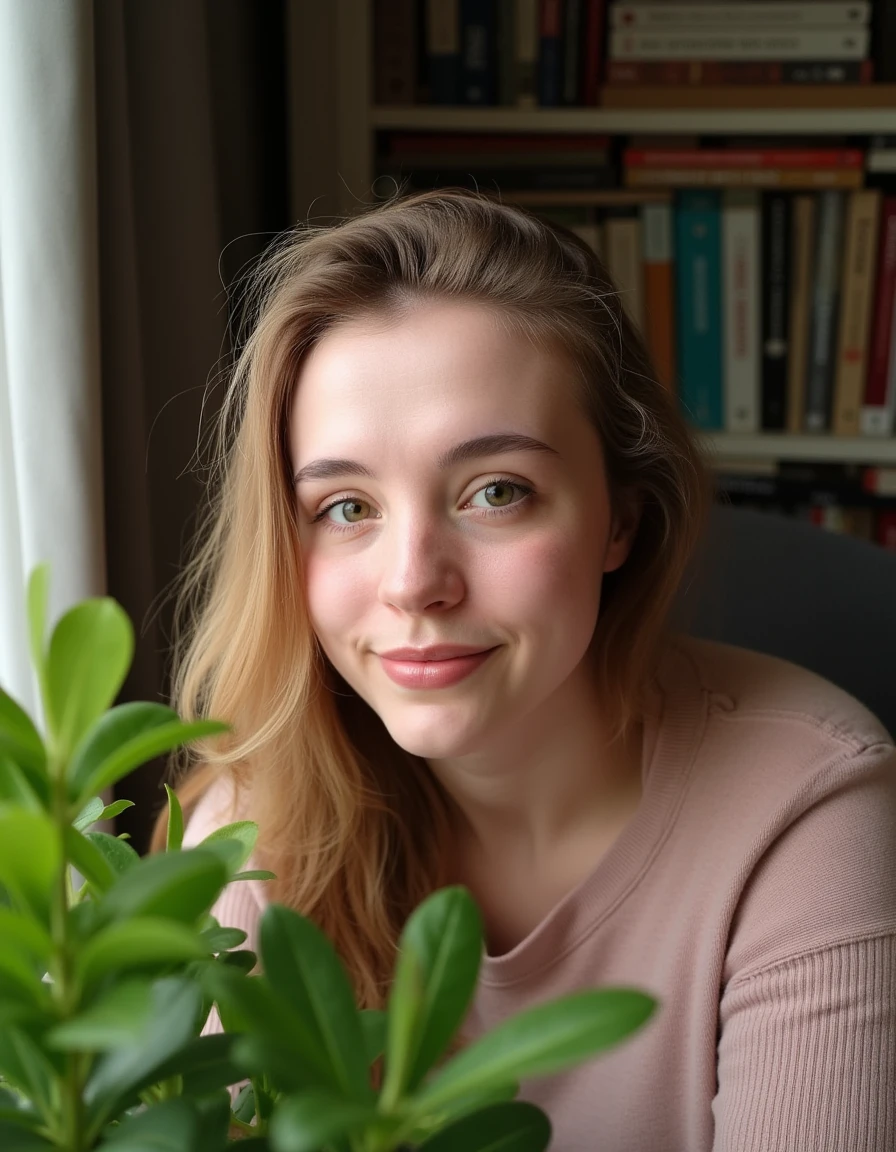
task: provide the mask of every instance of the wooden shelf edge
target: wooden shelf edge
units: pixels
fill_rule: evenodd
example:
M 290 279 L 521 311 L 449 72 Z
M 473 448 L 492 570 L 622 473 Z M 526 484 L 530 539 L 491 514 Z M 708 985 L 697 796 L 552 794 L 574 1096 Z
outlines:
M 601 91 L 600 108 L 618 110 L 665 111 L 673 109 L 707 111 L 801 110 L 805 111 L 842 110 L 896 110 L 896 85 L 888 84 L 857 85 L 823 85 L 682 86 L 646 86 L 626 85 L 606 86 Z
M 739 460 L 790 460 L 799 461 L 861 464 L 871 466 L 896 466 L 896 437 L 838 437 L 831 434 L 821 435 L 779 433 L 762 433 L 754 435 L 743 435 L 698 430 L 697 435 L 708 462 L 716 466 L 720 461 L 726 463 Z

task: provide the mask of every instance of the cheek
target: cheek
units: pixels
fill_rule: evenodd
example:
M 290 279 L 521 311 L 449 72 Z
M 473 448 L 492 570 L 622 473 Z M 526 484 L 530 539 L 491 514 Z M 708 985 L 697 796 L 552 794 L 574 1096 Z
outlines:
M 337 636 L 347 637 L 369 603 L 368 574 L 361 563 L 346 562 L 344 557 L 337 562 L 321 553 L 312 550 L 304 556 L 305 587 L 308 606 L 313 626 L 322 640 Z
M 478 599 L 486 602 L 498 614 L 516 614 L 522 619 L 537 622 L 552 630 L 563 627 L 560 621 L 568 618 L 587 620 L 593 617 L 598 605 L 602 576 L 601 559 L 594 548 L 584 547 L 581 539 L 552 536 L 534 536 L 516 543 L 513 547 L 483 557 L 479 573 Z

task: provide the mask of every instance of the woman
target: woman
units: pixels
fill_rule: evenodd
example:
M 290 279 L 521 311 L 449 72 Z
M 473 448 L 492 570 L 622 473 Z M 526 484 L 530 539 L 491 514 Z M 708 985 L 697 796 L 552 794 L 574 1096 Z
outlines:
M 255 325 L 243 348 L 222 425 L 224 467 L 203 545 L 186 574 L 175 702 L 182 715 L 226 717 L 233 738 L 206 746 L 182 794 L 193 810 L 188 843 L 239 813 L 261 824 L 256 863 L 277 873 L 276 883 L 233 885 L 214 913 L 253 935 L 266 899 L 299 908 L 329 935 L 350 972 L 361 1007 L 383 1005 L 403 922 L 427 894 L 449 883 L 467 884 L 483 911 L 487 949 L 465 1035 L 476 1036 L 524 1007 L 590 985 L 642 986 L 662 1004 L 649 1025 L 620 1047 L 568 1073 L 523 1084 L 521 1094 L 549 1112 L 556 1150 L 892 1149 L 896 1136 L 892 1083 L 896 1057 L 896 753 L 884 728 L 857 702 L 824 680 L 780 660 L 674 634 L 668 614 L 704 526 L 711 486 L 675 401 L 654 378 L 644 349 L 596 257 L 578 240 L 519 209 L 449 190 L 394 201 L 335 227 L 289 236 L 266 264 Z

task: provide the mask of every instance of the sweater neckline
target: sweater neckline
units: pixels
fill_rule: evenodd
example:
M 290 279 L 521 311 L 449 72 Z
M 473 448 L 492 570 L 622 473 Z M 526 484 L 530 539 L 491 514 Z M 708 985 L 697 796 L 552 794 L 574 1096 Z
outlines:
M 644 726 L 642 766 L 642 797 L 634 816 L 592 871 L 551 910 L 528 935 L 510 951 L 494 957 L 483 950 L 479 981 L 484 986 L 507 987 L 534 978 L 559 963 L 610 917 L 646 875 L 675 822 L 705 726 L 707 701 L 693 657 L 679 638 L 667 647 L 648 695 Z

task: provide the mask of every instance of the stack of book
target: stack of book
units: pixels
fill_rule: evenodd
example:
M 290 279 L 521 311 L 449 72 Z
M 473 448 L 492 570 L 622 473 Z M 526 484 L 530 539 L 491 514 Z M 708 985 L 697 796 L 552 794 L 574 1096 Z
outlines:
M 683 85 L 822 84 L 867 83 L 872 80 L 870 0 L 732 0 L 728 2 L 659 0 L 616 0 L 610 4 L 606 75 L 608 85 Z
M 871 188 L 798 192 L 736 188 L 721 190 L 692 189 L 668 193 L 666 199 L 632 208 L 544 207 L 541 214 L 571 229 L 600 253 L 630 315 L 645 335 L 659 376 L 676 394 L 693 425 L 705 430 L 749 434 L 766 431 L 876 437 L 893 435 L 896 403 L 896 197 Z

